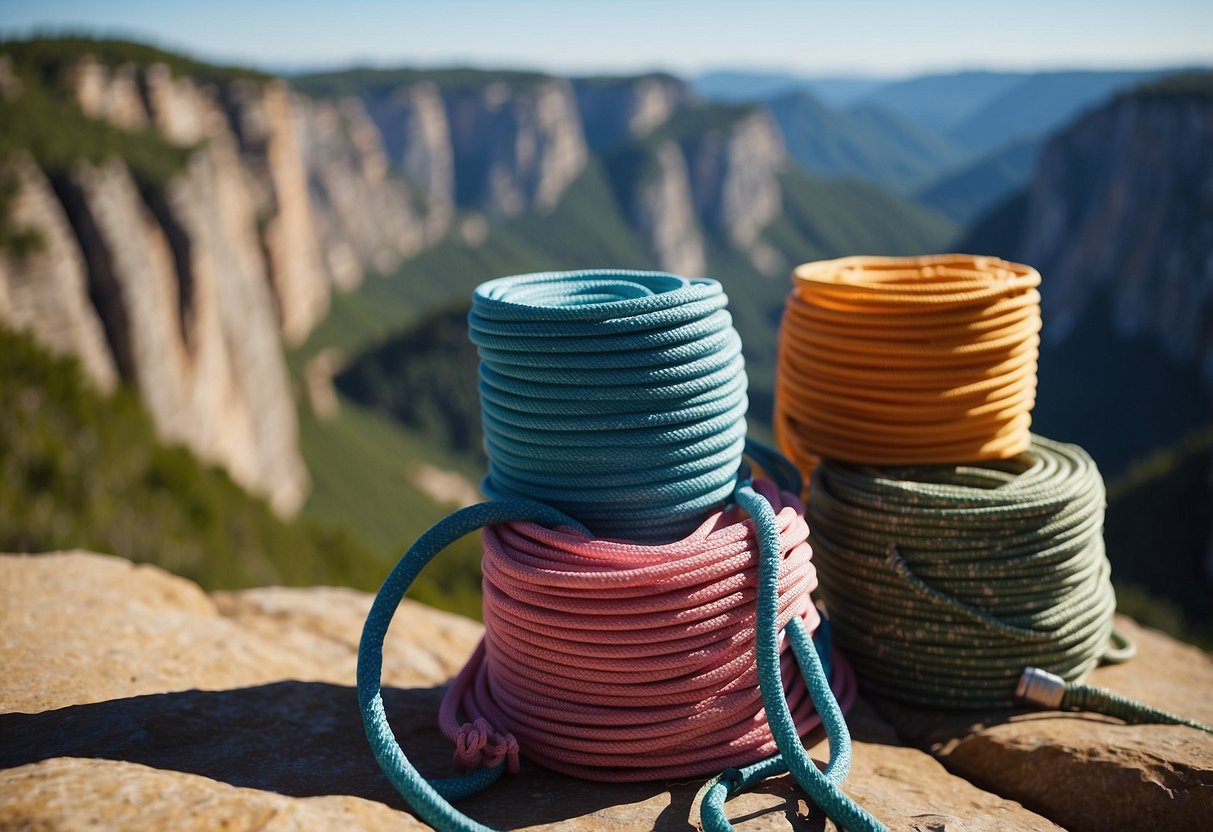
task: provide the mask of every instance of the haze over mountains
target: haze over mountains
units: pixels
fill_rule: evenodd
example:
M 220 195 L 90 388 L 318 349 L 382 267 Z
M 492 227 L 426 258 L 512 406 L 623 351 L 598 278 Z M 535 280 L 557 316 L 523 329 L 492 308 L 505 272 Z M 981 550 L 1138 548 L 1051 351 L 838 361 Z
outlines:
M 1083 362 L 1133 345 L 1139 364 L 1103 363 L 1124 391 L 1149 383 L 1185 405 L 1182 419 L 1148 419 L 1128 443 L 1114 441 L 1121 423 L 1049 404 L 1042 370 L 1041 427 L 1063 439 L 1103 443 L 1110 478 L 1151 453 L 1173 452 L 1170 471 L 1211 470 L 1206 447 L 1185 451 L 1189 435 L 1212 423 L 1212 264 L 1209 129 L 1213 114 L 1208 77 L 1115 97 L 1164 73 L 966 73 L 881 84 L 845 77 L 784 85 L 779 78 L 704 76 L 691 83 L 666 74 L 585 79 L 489 70 L 360 70 L 284 78 L 207 65 L 135 43 L 54 40 L 0 44 L 0 165 L 4 178 L 0 233 L 0 321 L 55 352 L 75 356 L 93 386 L 134 388 L 162 439 L 183 443 L 283 513 L 350 527 L 377 553 L 393 554 L 470 489 L 479 471 L 474 364 L 459 323 L 472 286 L 490 277 L 532 270 L 607 266 L 663 269 L 721 279 L 746 346 L 753 429 L 761 434 L 770 415 L 776 329 L 791 266 L 807 260 L 851 254 L 927 253 L 961 245 L 1038 264 L 1046 275 L 1046 319 L 1055 316 L 1052 365 L 1070 374 L 1051 389 L 1073 391 L 1097 376 Z M 1200 539 L 1188 543 L 1170 582 L 1206 587 L 1207 519 Z M 474 604 L 465 576 L 453 575 L 440 591 Z M 1108 383 L 1084 399 L 1096 411 L 1116 386 Z M 18 474 L 32 490 L 46 471 L 20 467 Z M 1190 616 L 1208 615 L 1207 605 L 1183 596 Z M 89 545 L 122 548 L 107 531 Z
M 1126 71 L 961 72 L 892 80 L 864 78 L 816 78 L 772 73 L 716 72 L 696 76 L 691 85 L 701 96 L 718 101 L 763 101 L 790 139 L 789 154 L 808 170 L 825 176 L 873 181 L 908 195 L 960 222 L 969 222 L 1027 182 L 1037 151 L 1049 135 L 1118 92 L 1183 70 L 1182 68 Z

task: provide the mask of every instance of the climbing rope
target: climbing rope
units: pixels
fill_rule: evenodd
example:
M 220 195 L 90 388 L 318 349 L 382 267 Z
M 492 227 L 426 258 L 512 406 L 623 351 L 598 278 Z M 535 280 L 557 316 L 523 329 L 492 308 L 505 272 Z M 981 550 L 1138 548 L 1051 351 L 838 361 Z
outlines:
M 595 781 L 638 781 L 693 776 L 767 757 L 778 750 L 763 717 L 756 662 L 755 635 L 759 556 L 754 522 L 733 508 L 713 513 L 688 538 L 666 545 L 646 545 L 600 539 L 529 523 L 497 524 L 484 531 L 484 643 L 448 690 L 440 716 L 441 729 L 458 745 L 463 725 L 483 719 L 490 725 L 508 725 L 529 758 L 555 770 Z M 771 507 L 778 552 L 775 628 L 780 631 L 794 619 L 811 635 L 820 623 L 809 594 L 817 584 L 802 507 L 795 495 L 780 492 L 769 480 L 753 485 Z M 779 654 L 780 676 L 771 680 L 792 712 L 797 739 L 820 723 L 789 648 Z M 838 694 L 849 705 L 853 691 L 848 667 L 839 661 Z M 456 760 L 469 767 L 479 761 L 471 757 Z
M 746 380 L 740 342 L 726 309 L 727 299 L 717 281 L 646 272 L 590 271 L 526 275 L 490 281 L 475 289 L 468 334 L 479 350 L 481 413 L 490 467 L 482 489 L 491 498 L 520 496 L 544 502 L 580 520 L 596 535 L 645 542 L 665 542 L 685 537 L 732 494 L 745 442 Z
M 809 513 L 822 590 L 837 641 L 852 662 L 864 688 L 891 699 L 933 707 L 1003 708 L 1022 702 L 1099 711 L 1130 721 L 1169 722 L 1202 726 L 1096 688 L 1075 684 L 1100 661 L 1125 661 L 1132 653 L 1127 641 L 1112 632 L 1115 603 L 1102 536 L 1105 489 L 1094 463 L 1081 448 L 1036 436 L 1027 452 L 1011 459 L 968 465 L 873 469 L 824 459 L 813 475 Z
M 526 756 L 560 770 L 605 780 L 653 779 L 754 762 L 773 751 L 829 816 L 849 819 L 856 829 L 881 828 L 837 788 L 849 760 L 849 740 L 811 633 L 818 620 L 808 594 L 815 584 L 802 508 L 793 493 L 800 485 L 792 465 L 771 451 L 755 448 L 753 459 L 780 484 L 752 483 L 744 468 L 746 384 L 740 348 L 719 283 L 654 273 L 599 271 L 530 275 L 491 281 L 477 289 L 468 321 L 480 352 L 482 413 L 490 466 L 482 489 L 496 500 L 456 512 L 411 546 L 384 584 L 367 619 L 359 652 L 359 696 L 368 737 L 384 772 L 422 818 L 443 830 L 485 830 L 447 802 L 482 788 Z M 429 784 L 412 766 L 392 735 L 380 697 L 381 647 L 393 611 L 424 564 L 458 536 L 484 526 L 486 638 L 443 701 L 439 723 L 456 744 L 456 762 L 473 770 L 461 777 Z M 807 757 L 800 736 L 817 724 L 812 702 L 822 704 L 835 761 L 828 782 Z M 846 664 L 833 660 L 833 680 L 845 706 L 853 694 Z
M 802 471 L 811 471 L 819 456 L 878 466 L 976 461 L 1014 456 L 1028 447 L 1030 411 L 1034 402 L 1040 322 L 1037 272 L 1032 268 L 988 257 L 945 255 L 913 258 L 853 257 L 800 265 L 793 273 L 794 288 L 787 299 L 780 337 L 774 426 L 781 448 Z

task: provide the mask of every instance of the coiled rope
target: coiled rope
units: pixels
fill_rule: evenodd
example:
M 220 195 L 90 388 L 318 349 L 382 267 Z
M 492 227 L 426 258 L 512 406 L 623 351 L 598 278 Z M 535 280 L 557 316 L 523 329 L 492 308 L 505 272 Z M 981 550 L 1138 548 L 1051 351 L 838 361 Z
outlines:
M 647 779 L 750 762 L 778 747 L 780 757 L 756 771 L 787 767 L 824 811 L 857 829 L 882 828 L 837 789 L 849 761 L 849 739 L 810 633 L 816 618 L 807 592 L 815 585 L 801 508 L 794 497 L 766 484 L 752 485 L 742 466 L 746 376 L 720 284 L 653 273 L 612 271 L 541 274 L 493 281 L 478 288 L 468 323 L 481 353 L 482 414 L 491 466 L 483 490 L 497 501 L 465 508 L 435 526 L 406 552 L 376 597 L 359 646 L 359 696 L 368 737 L 382 769 L 419 815 L 443 830 L 484 830 L 446 802 L 484 787 L 524 755 L 565 771 L 602 779 Z M 387 723 L 380 694 L 381 652 L 385 630 L 401 598 L 426 561 L 459 536 L 485 525 L 486 639 L 444 701 L 439 722 L 455 742 L 458 764 L 487 766 L 448 781 L 426 782 L 402 753 Z M 805 686 L 823 709 L 834 762 L 826 779 L 804 751 L 800 734 L 815 724 Z M 789 492 L 800 489 L 793 467 L 769 451 L 757 450 L 753 458 Z M 714 829 L 728 828 L 720 787 L 705 804 L 705 823 Z M 834 680 L 845 702 L 852 695 L 845 664 L 834 661 Z M 757 776 L 753 771 L 717 782 L 725 791 Z M 793 655 L 798 656 L 805 682 L 795 680 Z
M 704 516 L 731 496 L 745 443 L 746 381 L 740 341 L 726 307 L 727 299 L 717 281 L 645 272 L 591 271 L 526 275 L 490 281 L 475 289 L 468 333 L 480 353 L 480 392 L 489 470 L 482 487 L 489 498 L 524 497 L 549 504 L 581 521 L 596 535 L 645 542 L 666 542 L 684 537 L 700 525 Z
M 1131 722 L 1163 722 L 1208 727 L 1076 682 L 1101 661 L 1124 661 L 1133 654 L 1127 642 L 1113 633 L 1114 596 L 1102 539 L 1104 488 L 1094 462 L 1081 448 L 1036 436 L 1027 452 L 1009 460 L 969 465 L 877 469 L 824 460 L 814 472 L 809 513 L 824 596 L 838 643 L 852 661 L 863 687 L 884 697 L 921 705 L 966 708 L 1004 708 L 1025 700 L 1046 706 L 1100 711 Z
M 795 269 L 780 334 L 774 429 L 781 448 L 803 471 L 811 471 L 819 457 L 882 465 L 927 464 L 1007 458 L 1028 448 L 1030 411 L 1034 401 L 1040 324 L 1038 274 L 1033 268 L 993 258 L 953 254 L 915 258 L 853 257 L 804 264 Z
M 759 555 L 754 522 L 736 508 L 710 515 L 688 538 L 664 546 L 600 540 L 573 531 L 553 531 L 533 523 L 499 524 L 484 532 L 485 642 L 448 690 L 440 716 L 442 731 L 459 746 L 463 723 L 456 711 L 491 725 L 508 725 L 530 758 L 552 769 L 595 781 L 637 781 L 683 777 L 753 762 L 777 751 L 764 717 L 758 686 L 755 637 Z M 779 550 L 776 630 L 796 619 L 808 633 L 816 631 L 819 620 L 809 594 L 817 585 L 801 503 L 795 497 L 760 479 L 753 486 L 774 508 Z M 820 723 L 789 649 L 780 654 L 780 684 L 800 737 Z M 841 662 L 835 678 L 838 696 L 849 706 L 854 693 L 848 668 Z M 456 759 L 469 768 L 480 762 L 473 751 Z

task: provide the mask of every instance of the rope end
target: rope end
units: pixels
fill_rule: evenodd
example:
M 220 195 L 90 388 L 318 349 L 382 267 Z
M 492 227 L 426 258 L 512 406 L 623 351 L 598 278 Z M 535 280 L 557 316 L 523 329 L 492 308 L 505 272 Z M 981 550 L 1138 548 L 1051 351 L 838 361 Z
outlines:
M 1057 675 L 1036 667 L 1026 667 L 1019 680 L 1016 689 L 1016 698 L 1027 703 L 1051 709 L 1056 709 L 1060 707 L 1064 696 L 1066 685 L 1065 681 Z
M 495 768 L 505 762 L 508 770 L 511 774 L 517 773 L 520 767 L 519 748 L 516 738 L 510 732 L 502 733 L 493 728 L 487 720 L 481 719 L 461 725 L 455 738 L 454 763 L 460 771 L 465 772 L 481 767 Z

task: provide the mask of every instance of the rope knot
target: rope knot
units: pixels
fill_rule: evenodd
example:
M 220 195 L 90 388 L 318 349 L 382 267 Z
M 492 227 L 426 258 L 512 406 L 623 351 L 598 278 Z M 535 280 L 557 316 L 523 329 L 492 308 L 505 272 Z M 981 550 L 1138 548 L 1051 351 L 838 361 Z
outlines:
M 509 731 L 503 734 L 494 729 L 488 721 L 479 717 L 475 722 L 464 723 L 459 729 L 455 738 L 454 763 L 460 771 L 467 771 L 482 767 L 494 768 L 506 762 L 509 773 L 517 773 L 519 769 L 519 747 L 516 739 Z

